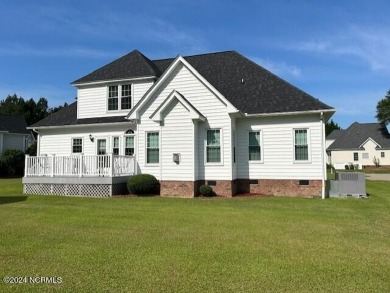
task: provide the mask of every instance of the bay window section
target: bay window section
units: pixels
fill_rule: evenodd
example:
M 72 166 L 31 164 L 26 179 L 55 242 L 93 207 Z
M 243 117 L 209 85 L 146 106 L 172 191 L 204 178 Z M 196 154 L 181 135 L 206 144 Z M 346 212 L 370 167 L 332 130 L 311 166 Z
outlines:
M 119 155 L 119 137 L 114 137 L 113 140 L 113 155 Z
M 126 156 L 130 156 L 134 155 L 134 136 L 128 136 L 126 137 L 125 138 L 125 154 Z
M 206 162 L 209 163 L 220 163 L 221 161 L 221 131 L 218 129 L 215 129 L 211 130 L 207 130 L 207 134 L 206 155 Z
M 147 133 L 147 158 L 146 162 L 149 164 L 155 164 L 159 163 L 159 132 L 151 132 Z

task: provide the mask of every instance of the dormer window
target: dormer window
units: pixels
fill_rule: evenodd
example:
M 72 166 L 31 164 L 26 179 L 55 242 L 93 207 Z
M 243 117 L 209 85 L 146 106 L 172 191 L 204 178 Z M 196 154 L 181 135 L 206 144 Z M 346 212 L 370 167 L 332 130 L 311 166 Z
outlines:
M 108 111 L 114 111 L 131 109 L 132 88 L 132 84 L 124 84 L 122 85 L 117 85 L 109 86 L 108 89 Z

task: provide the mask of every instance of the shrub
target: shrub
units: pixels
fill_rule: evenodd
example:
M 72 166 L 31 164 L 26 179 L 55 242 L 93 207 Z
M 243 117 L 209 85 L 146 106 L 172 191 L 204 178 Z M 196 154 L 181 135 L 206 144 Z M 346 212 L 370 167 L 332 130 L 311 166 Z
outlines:
M 128 180 L 127 187 L 130 194 L 143 195 L 153 195 L 158 194 L 159 182 L 153 175 L 147 174 L 138 174 L 133 176 Z
M 13 149 L 8 149 L 4 151 L 4 152 L 0 157 L 0 164 L 2 168 L 8 176 L 13 176 L 17 175 L 22 176 L 23 174 L 25 160 L 25 156 L 23 152 L 19 150 Z
M 374 155 L 373 162 L 376 167 L 379 167 L 380 165 L 380 161 L 378 157 L 377 159 Z
M 35 142 L 27 148 L 25 153 L 28 155 L 32 156 L 36 156 L 37 154 L 37 142 Z
M 210 197 L 214 195 L 212 187 L 208 185 L 201 185 L 199 189 L 200 194 L 204 195 L 202 196 Z
M 345 170 L 349 170 L 349 165 L 346 164 L 345 166 Z
M 351 162 L 349 165 L 349 170 L 354 170 L 354 166 Z

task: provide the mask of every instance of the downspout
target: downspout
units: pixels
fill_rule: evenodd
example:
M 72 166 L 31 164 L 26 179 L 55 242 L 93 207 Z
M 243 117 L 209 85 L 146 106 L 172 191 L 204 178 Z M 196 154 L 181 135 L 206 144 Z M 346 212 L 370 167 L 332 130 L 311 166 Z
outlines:
M 322 199 L 325 199 L 326 197 L 326 168 L 325 157 L 324 152 L 325 154 L 324 143 L 325 138 L 324 125 L 324 116 L 322 111 L 320 115 L 321 125 L 321 152 L 322 170 Z

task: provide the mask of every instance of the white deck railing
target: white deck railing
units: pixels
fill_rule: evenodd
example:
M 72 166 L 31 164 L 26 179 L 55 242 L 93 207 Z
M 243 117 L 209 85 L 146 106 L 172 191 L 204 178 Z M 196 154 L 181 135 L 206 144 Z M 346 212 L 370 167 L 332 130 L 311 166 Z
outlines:
M 37 177 L 42 176 L 51 177 L 60 176 L 83 177 L 95 177 L 104 176 L 111 177 L 131 175 L 136 174 L 136 161 L 135 156 L 122 156 L 109 154 L 111 155 L 90 155 L 56 156 L 30 156 L 26 155 L 25 162 L 25 177 Z

